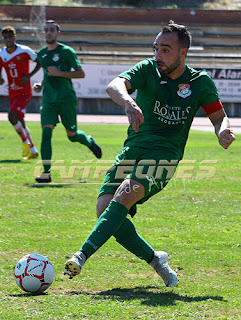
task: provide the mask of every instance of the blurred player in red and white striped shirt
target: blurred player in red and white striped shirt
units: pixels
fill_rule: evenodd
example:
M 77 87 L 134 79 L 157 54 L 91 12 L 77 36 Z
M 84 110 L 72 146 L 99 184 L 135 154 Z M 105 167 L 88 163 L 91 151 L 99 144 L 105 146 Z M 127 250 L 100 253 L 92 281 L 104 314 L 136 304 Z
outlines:
M 22 140 L 23 144 L 23 150 L 22 155 L 24 159 L 36 158 L 38 154 L 36 147 L 35 147 L 28 128 L 25 124 L 24 117 L 26 112 L 26 108 L 31 98 L 32 94 L 30 79 L 40 68 L 40 64 L 36 53 L 34 53 L 32 49 L 26 46 L 15 43 L 16 37 L 16 32 L 14 28 L 10 26 L 2 27 L 2 35 L 5 46 L 0 52 L 0 86 L 5 82 L 1 75 L 2 68 L 4 68 L 7 74 L 8 81 L 9 95 L 10 109 L 8 117 L 10 122 Z M 29 60 L 36 62 L 35 67 L 32 72 L 29 72 Z

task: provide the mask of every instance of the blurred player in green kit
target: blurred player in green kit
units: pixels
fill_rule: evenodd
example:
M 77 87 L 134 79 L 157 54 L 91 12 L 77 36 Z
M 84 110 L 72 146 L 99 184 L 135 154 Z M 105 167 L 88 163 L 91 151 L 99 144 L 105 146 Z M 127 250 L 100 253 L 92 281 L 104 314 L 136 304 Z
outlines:
M 84 78 L 85 74 L 78 59 L 74 50 L 70 47 L 57 42 L 57 38 L 60 33 L 59 25 L 54 20 L 50 20 L 45 23 L 44 29 L 47 46 L 39 50 L 37 54 L 44 73 L 44 79 L 42 84 L 34 83 L 33 90 L 38 93 L 43 89 L 41 112 L 42 139 L 41 144 L 41 155 L 43 163 L 44 171 L 36 180 L 39 183 L 46 183 L 51 182 L 51 177 L 50 173 L 52 152 L 52 147 L 51 142 L 53 129 L 59 121 L 59 116 L 66 130 L 68 139 L 72 142 L 78 142 L 89 148 L 97 158 L 101 158 L 102 154 L 101 148 L 97 145 L 92 137 L 85 134 L 83 131 L 77 130 L 77 99 L 75 91 L 73 87 L 71 79 L 76 78 Z
M 71 278 L 79 274 L 84 264 L 112 235 L 120 245 L 150 265 L 163 280 L 166 286 L 171 287 L 176 286 L 178 281 L 177 273 L 169 267 L 168 253 L 161 251 L 155 251 L 151 245 L 138 233 L 128 214 L 133 217 L 136 212 L 136 204 L 141 204 L 162 190 L 173 176 L 178 162 L 182 159 L 189 131 L 194 117 L 201 106 L 212 123 L 219 143 L 224 149 L 228 148 L 235 139 L 213 81 L 206 72 L 196 70 L 186 65 L 185 60 L 191 41 L 191 36 L 186 27 L 170 21 L 157 36 L 154 42 L 154 58 L 142 61 L 117 77 L 109 84 L 106 91 L 114 102 L 124 107 L 130 124 L 127 138 L 121 151 L 116 157 L 115 163 L 107 173 L 101 186 L 97 203 L 97 215 L 98 219 L 93 229 L 80 248 L 65 264 L 65 273 Z M 135 100 L 129 95 L 137 89 L 137 95 Z

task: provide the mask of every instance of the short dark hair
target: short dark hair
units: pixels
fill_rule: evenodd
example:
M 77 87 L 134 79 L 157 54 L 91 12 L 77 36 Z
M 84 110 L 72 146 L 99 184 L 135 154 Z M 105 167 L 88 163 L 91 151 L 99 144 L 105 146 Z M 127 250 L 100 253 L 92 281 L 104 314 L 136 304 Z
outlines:
M 170 20 L 167 25 L 165 25 L 162 29 L 162 33 L 169 33 L 176 32 L 178 36 L 179 42 L 183 48 L 185 48 L 189 49 L 189 48 L 191 44 L 191 34 L 184 25 L 181 25 L 177 24 L 172 20 Z
M 45 23 L 45 27 L 47 23 L 48 24 L 52 24 L 56 27 L 57 31 L 60 31 L 60 26 L 53 20 L 47 20 Z
M 6 26 L 2 28 L 2 35 L 7 34 L 5 33 L 10 33 L 14 35 L 16 35 L 16 30 L 11 26 Z

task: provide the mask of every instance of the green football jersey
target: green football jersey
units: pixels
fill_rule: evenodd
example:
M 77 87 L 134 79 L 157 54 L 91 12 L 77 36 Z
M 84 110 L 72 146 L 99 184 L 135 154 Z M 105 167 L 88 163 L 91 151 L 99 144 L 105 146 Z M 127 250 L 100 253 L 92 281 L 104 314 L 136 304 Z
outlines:
M 167 149 L 171 150 L 181 159 L 183 156 L 185 146 L 193 119 L 200 106 L 204 105 L 208 105 L 220 99 L 213 81 L 206 72 L 196 70 L 187 66 L 183 75 L 174 80 L 166 76 L 160 74 L 155 59 L 147 59 L 139 63 L 127 71 L 121 74 L 120 76 L 130 81 L 132 86 L 131 93 L 137 90 L 136 101 L 137 105 L 141 108 L 144 118 L 144 123 L 140 125 L 138 132 L 134 132 L 131 124 L 128 129 L 128 136 L 125 142 L 125 146 L 133 146 L 144 147 L 154 149 Z
M 56 77 L 48 75 L 48 70 L 46 69 L 50 66 L 56 66 L 59 70 L 64 71 L 71 71 L 71 68 L 76 68 L 81 66 L 81 65 L 77 58 L 75 51 L 70 47 L 60 43 L 59 43 L 55 50 L 49 50 L 45 47 L 41 49 L 36 53 L 43 69 L 44 75 L 43 104 L 44 102 L 51 103 L 67 103 L 77 101 L 76 95 L 71 79 L 66 78 L 62 77 Z

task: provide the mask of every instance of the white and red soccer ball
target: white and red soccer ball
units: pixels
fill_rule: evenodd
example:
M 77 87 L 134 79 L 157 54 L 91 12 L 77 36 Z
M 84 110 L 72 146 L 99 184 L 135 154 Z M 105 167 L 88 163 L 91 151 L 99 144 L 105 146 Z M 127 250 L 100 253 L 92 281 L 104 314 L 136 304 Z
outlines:
M 27 292 L 32 292 L 30 293 L 38 294 L 44 292 L 48 288 L 49 288 L 53 281 L 55 276 L 54 268 L 49 259 L 39 254 L 30 254 L 21 258 L 16 265 L 14 270 L 14 274 L 17 285 L 23 290 Z

